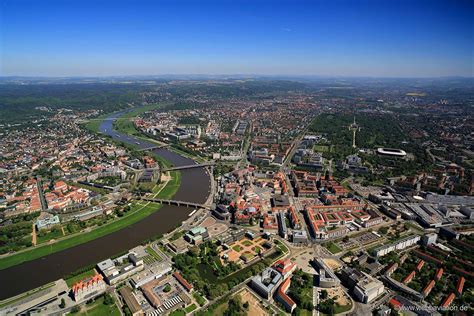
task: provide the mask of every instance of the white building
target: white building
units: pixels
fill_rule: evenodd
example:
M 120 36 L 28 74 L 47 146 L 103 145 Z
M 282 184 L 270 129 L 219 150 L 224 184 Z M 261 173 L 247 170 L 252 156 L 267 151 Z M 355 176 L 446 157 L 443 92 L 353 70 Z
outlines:
M 407 248 L 415 244 L 419 241 L 420 241 L 420 236 L 418 235 L 414 235 L 407 237 L 395 242 L 391 244 L 385 245 L 382 246 L 377 248 L 373 251 L 376 257 L 380 257 L 385 255 L 393 251 L 398 250 L 402 250 Z
M 366 274 L 365 273 L 365 278 L 357 283 L 354 289 L 354 294 L 358 300 L 364 303 L 369 303 L 376 299 L 380 295 L 384 292 L 384 286 L 382 282 Z

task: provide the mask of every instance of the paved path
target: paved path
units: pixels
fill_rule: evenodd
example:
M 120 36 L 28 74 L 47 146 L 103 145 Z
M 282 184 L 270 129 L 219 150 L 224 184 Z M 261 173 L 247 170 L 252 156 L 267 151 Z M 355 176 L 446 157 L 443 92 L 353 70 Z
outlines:
M 37 242 L 37 238 L 36 233 L 35 225 L 33 222 L 32 227 L 32 245 L 35 246 L 36 246 Z

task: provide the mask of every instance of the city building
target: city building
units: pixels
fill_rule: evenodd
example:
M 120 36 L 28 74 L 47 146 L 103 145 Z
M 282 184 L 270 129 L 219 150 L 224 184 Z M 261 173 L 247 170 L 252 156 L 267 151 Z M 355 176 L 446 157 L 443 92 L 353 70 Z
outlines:
M 318 274 L 317 278 L 318 286 L 324 288 L 331 288 L 340 286 L 340 282 L 339 278 L 335 275 L 334 271 L 328 266 L 326 264 L 321 258 L 318 258 L 314 260 L 314 262 L 318 269 Z
M 216 207 L 212 212 L 214 216 L 218 219 L 223 220 L 230 220 L 231 216 L 231 214 L 228 209 L 225 205 L 220 204 L 216 206 Z
M 178 271 L 175 271 L 173 274 L 173 275 L 178 282 L 185 288 L 187 292 L 191 292 L 193 290 L 193 286 L 185 279 L 184 279 Z
M 378 148 L 376 152 L 381 156 L 385 156 L 398 158 L 402 158 L 406 156 L 407 154 L 404 150 L 391 148 Z
M 130 283 L 136 288 L 138 288 L 147 283 L 155 279 L 159 279 L 173 270 L 169 262 L 165 260 L 162 261 L 153 265 L 147 265 L 145 269 L 137 273 L 131 277 Z
M 423 288 L 422 293 L 424 297 L 427 297 L 429 295 L 433 288 L 435 284 L 435 280 L 430 280 L 430 282 Z
M 430 233 L 422 236 L 422 244 L 426 246 L 431 244 L 436 243 L 437 239 L 437 234 L 435 233 Z
M 108 284 L 113 285 L 118 283 L 124 280 L 134 274 L 144 269 L 144 264 L 142 259 L 137 258 L 135 254 L 130 252 L 130 253 L 112 260 L 111 259 L 107 259 L 97 264 L 97 269 L 101 272 Z
M 288 229 L 287 229 L 285 216 L 283 212 L 279 212 L 277 213 L 278 225 L 278 229 L 280 237 L 285 238 L 285 239 L 288 238 Z
M 414 245 L 419 241 L 420 241 L 420 236 L 418 235 L 413 235 L 404 238 L 393 243 L 385 245 L 378 247 L 373 250 L 373 254 L 377 257 L 380 257 L 385 255 L 393 251 L 398 250 L 402 250 Z
M 360 302 L 365 303 L 369 303 L 375 300 L 378 296 L 384 292 L 384 286 L 382 282 L 367 274 L 358 270 L 347 267 L 344 267 L 341 271 L 341 281 L 352 291 L 354 295 Z
M 292 242 L 295 243 L 299 244 L 303 244 L 308 242 L 308 237 L 306 231 L 302 230 L 293 230 L 292 233 Z
M 471 207 L 465 206 L 461 206 L 459 210 L 461 213 L 467 217 L 467 219 L 472 220 L 474 219 L 474 211 Z
M 264 270 L 258 275 L 254 276 L 251 280 L 251 285 L 254 290 L 265 299 L 270 299 L 273 295 L 275 291 L 282 281 L 284 276 L 273 268 L 269 267 Z
M 439 235 L 448 239 L 459 239 L 459 233 L 455 231 L 451 228 L 447 227 L 441 227 L 439 230 Z
M 139 303 L 128 286 L 122 286 L 124 287 L 120 288 L 119 292 L 130 311 L 132 316 L 135 316 L 144 315 L 143 311 L 140 304 Z
M 353 291 L 354 295 L 363 303 L 370 303 L 376 299 L 380 295 L 383 293 L 385 288 L 382 282 L 366 274 L 365 273 L 365 278 L 359 281 Z
M 196 245 L 201 243 L 209 238 L 208 230 L 204 227 L 198 226 L 200 227 L 195 227 L 190 230 L 184 235 L 184 239 L 189 242 Z
M 95 275 L 82 280 L 74 284 L 71 289 L 73 297 L 76 302 L 87 300 L 102 293 L 106 290 L 106 284 L 103 279 L 103 277 L 99 274 L 95 274 Z
M 282 282 L 282 283 L 278 289 L 276 296 L 276 299 L 284 306 L 286 311 L 290 313 L 292 313 L 297 306 L 295 302 L 286 294 L 290 286 L 291 282 L 291 278 L 289 278 Z
M 58 215 L 54 215 L 54 216 L 47 217 L 42 219 L 38 219 L 36 223 L 36 228 L 39 230 L 37 231 L 50 229 L 53 227 L 60 224 L 60 220 Z
M 284 259 L 277 261 L 273 266 L 274 269 L 280 273 L 283 277 L 283 279 L 287 279 L 293 272 L 297 267 L 297 265 L 289 259 Z

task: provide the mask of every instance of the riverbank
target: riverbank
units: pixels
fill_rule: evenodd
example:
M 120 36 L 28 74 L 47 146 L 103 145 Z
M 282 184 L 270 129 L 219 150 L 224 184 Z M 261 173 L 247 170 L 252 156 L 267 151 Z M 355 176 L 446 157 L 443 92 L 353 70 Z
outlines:
M 160 209 L 162 205 L 156 203 L 148 202 L 144 205 L 137 203 L 131 204 L 131 209 L 126 215 L 86 232 L 79 232 L 62 238 L 50 243 L 25 249 L 13 254 L 0 258 L 0 270 L 6 269 L 13 266 L 29 261 L 33 260 L 76 246 L 115 232 L 133 224 L 147 217 Z M 174 171 L 169 174 L 171 180 L 166 182 L 163 187 L 157 189 L 158 191 L 154 190 L 153 198 L 171 199 L 178 190 L 181 184 L 181 175 L 179 171 Z M 90 130 L 99 133 L 100 125 L 110 114 L 102 116 L 103 120 L 91 121 L 85 125 Z M 167 167 L 172 165 L 169 161 L 155 154 L 152 155 L 161 162 L 162 166 Z M 128 113 L 141 112 L 136 110 Z M 127 144 L 130 148 L 134 145 Z
M 27 249 L 23 251 L 0 259 L 0 270 L 5 269 L 18 264 L 36 259 L 59 251 L 67 249 L 109 234 L 133 224 L 147 217 L 160 209 L 162 205 L 148 201 L 144 206 L 137 203 L 132 204 L 132 209 L 124 216 L 104 225 L 87 232 L 80 232 L 57 241 L 53 243 Z M 181 179 L 181 175 L 177 172 L 172 172 L 171 179 L 158 192 L 153 195 L 154 198 L 171 199 L 180 187 Z
M 17 264 L 0 270 L 0 280 L 9 286 L 0 287 L 0 299 L 5 299 L 22 293 L 72 274 L 81 269 L 94 266 L 96 263 L 124 252 L 146 241 L 157 238 L 172 231 L 188 218 L 193 209 L 178 206 L 149 204 L 143 211 L 148 212 L 148 216 L 116 231 L 72 247 Z M 171 182 L 160 192 L 163 197 L 169 196 L 177 200 L 184 200 L 194 203 L 203 204 L 208 199 L 211 186 L 211 179 L 203 167 L 176 172 L 175 180 Z M 153 143 L 139 139 L 133 136 L 123 135 L 113 130 L 112 122 L 118 118 L 124 111 L 108 115 L 99 125 L 99 132 L 110 140 L 119 143 L 125 143 L 138 150 L 153 147 Z M 153 149 L 151 153 L 158 155 L 174 166 L 189 165 L 194 161 L 165 148 L 160 149 Z M 142 207 L 147 203 L 143 200 L 138 200 L 135 204 Z M 152 189 L 152 196 L 160 188 L 156 187 Z M 163 177 L 163 182 L 166 182 L 167 177 Z M 150 211 L 150 205 L 154 206 Z M 123 214 L 128 215 L 130 211 Z
M 120 133 L 128 135 L 159 145 L 163 145 L 164 144 L 152 138 L 147 135 L 136 129 L 132 119 L 141 114 L 148 111 L 158 109 L 165 104 L 156 104 L 147 106 L 134 110 L 128 112 L 118 118 L 113 124 L 114 130 Z M 207 161 L 206 159 L 196 154 L 189 153 L 178 148 L 173 144 L 170 144 L 168 148 L 178 154 L 183 156 L 194 160 L 199 163 L 202 163 Z M 96 123 L 91 125 L 87 126 L 91 131 L 95 130 Z

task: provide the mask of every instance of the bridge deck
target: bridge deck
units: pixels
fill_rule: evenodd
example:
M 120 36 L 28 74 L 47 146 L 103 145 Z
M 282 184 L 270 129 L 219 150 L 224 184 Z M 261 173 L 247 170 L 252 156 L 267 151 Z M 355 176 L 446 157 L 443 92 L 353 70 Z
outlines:
M 174 205 L 179 206 L 192 207 L 199 208 L 210 209 L 210 207 L 206 205 L 202 204 L 184 201 L 174 200 L 165 199 L 151 198 L 141 198 L 142 200 L 163 204 Z

